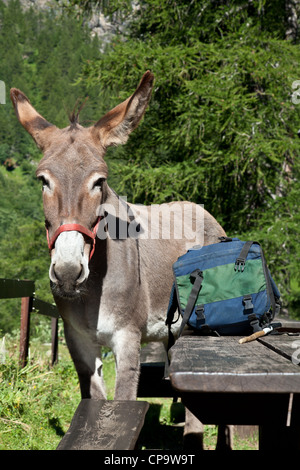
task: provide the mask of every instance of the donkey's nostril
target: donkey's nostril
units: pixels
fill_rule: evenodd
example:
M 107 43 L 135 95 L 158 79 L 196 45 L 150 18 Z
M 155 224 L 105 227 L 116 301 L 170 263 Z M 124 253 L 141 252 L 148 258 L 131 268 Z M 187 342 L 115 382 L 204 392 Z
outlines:
M 61 281 L 62 279 L 60 275 L 55 269 L 55 265 L 53 265 L 53 269 L 52 271 L 54 276 L 57 281 Z
M 51 281 L 56 283 L 60 280 L 59 277 L 55 271 L 55 263 L 52 263 L 50 266 L 49 272 L 49 276 Z
M 83 275 L 83 267 L 81 264 L 81 268 L 78 275 L 76 281 L 78 285 L 81 281 L 82 282 L 83 279 L 81 278 L 85 277 L 81 275 Z
M 59 267 L 56 267 L 55 263 L 54 263 L 50 266 L 50 270 L 49 272 L 51 281 L 56 282 L 54 283 L 61 282 L 62 282 L 63 278 L 62 275 L 59 270 Z M 56 268 L 58 269 L 55 269 Z
M 81 285 L 87 278 L 89 274 L 89 269 L 88 271 L 87 267 L 83 264 L 82 263 L 80 271 L 76 280 L 77 287 L 80 283 Z

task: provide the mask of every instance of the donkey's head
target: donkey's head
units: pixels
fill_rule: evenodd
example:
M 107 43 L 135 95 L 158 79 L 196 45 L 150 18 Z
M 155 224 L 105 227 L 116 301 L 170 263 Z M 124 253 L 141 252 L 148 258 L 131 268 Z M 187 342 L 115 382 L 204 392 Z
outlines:
M 51 252 L 50 278 L 60 295 L 69 297 L 78 296 L 89 274 L 89 260 L 93 251 L 99 214 L 99 206 L 104 202 L 107 191 L 106 181 L 108 174 L 107 166 L 103 158 L 107 147 L 125 143 L 129 135 L 138 125 L 144 113 L 150 98 L 154 76 L 148 71 L 144 75 L 134 94 L 109 112 L 94 125 L 88 128 L 79 125 L 75 116 L 69 127 L 60 129 L 50 123 L 35 110 L 25 95 L 17 89 L 11 89 L 11 98 L 19 121 L 32 136 L 44 155 L 39 164 L 36 172 L 43 185 L 43 201 L 49 247 Z

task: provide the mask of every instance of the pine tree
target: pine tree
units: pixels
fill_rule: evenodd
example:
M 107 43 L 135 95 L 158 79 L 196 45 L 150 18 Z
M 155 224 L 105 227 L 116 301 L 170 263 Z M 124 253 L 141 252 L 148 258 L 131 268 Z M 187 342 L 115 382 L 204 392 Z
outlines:
M 299 33 L 298 2 L 286 2 L 281 0 L 239 1 L 176 1 L 162 0 L 140 1 L 137 8 L 130 10 L 130 1 L 99 2 L 103 11 L 123 18 L 126 25 L 100 58 L 86 65 L 81 79 L 89 85 L 97 84 L 110 93 L 113 106 L 132 91 L 145 70 L 151 69 L 156 78 L 153 97 L 143 123 L 124 148 L 112 149 L 108 158 L 114 161 L 113 176 L 118 175 L 117 189 L 134 201 L 142 203 L 159 203 L 176 199 L 186 199 L 203 204 L 222 223 L 229 235 L 254 236 L 267 247 L 267 257 L 275 268 L 275 277 L 282 288 L 285 305 L 290 301 L 299 302 L 300 291 L 298 266 L 299 248 L 294 236 L 300 217 L 295 196 L 299 191 L 299 154 L 300 142 L 298 136 L 300 108 L 292 102 L 293 84 L 299 77 Z M 86 7 L 92 2 L 84 2 Z

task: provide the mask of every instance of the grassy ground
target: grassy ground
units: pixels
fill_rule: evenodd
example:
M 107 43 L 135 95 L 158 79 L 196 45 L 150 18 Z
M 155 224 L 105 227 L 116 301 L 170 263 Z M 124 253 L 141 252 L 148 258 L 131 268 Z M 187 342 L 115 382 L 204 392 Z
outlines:
M 18 339 L 6 336 L 6 346 L 5 363 L 0 364 L 0 450 L 54 450 L 68 428 L 76 408 L 80 401 L 80 393 L 76 373 L 72 362 L 65 346 L 61 339 L 58 364 L 52 368 L 49 366 L 50 345 L 40 343 L 39 339 L 31 341 L 30 358 L 26 367 L 20 370 L 18 363 L 18 353 L 19 348 Z M 171 399 L 148 398 L 150 405 L 145 424 L 138 443 L 139 449 L 153 449 L 182 450 L 183 425 L 184 415 L 181 403 L 173 404 Z M 108 398 L 113 399 L 114 381 L 114 361 L 112 355 L 109 351 L 104 361 L 104 374 L 106 379 Z M 205 432 L 204 445 L 206 449 L 214 449 L 217 436 L 217 428 L 213 426 L 205 426 Z M 255 437 L 245 440 L 235 438 L 234 449 L 257 449 L 257 441 Z

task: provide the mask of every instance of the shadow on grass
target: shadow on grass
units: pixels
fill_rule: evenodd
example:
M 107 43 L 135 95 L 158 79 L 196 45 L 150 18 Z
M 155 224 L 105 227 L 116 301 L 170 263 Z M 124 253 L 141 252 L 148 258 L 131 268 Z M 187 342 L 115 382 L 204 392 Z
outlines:
M 65 433 L 62 427 L 59 419 L 57 418 L 50 418 L 49 421 L 49 425 L 53 428 L 57 435 L 58 436 L 62 437 L 66 434 Z
M 144 425 L 136 445 L 137 449 L 166 450 L 174 450 L 178 451 L 183 449 L 183 426 L 178 426 L 170 424 L 164 424 L 159 421 L 162 404 L 150 404 L 149 409 L 146 416 Z

